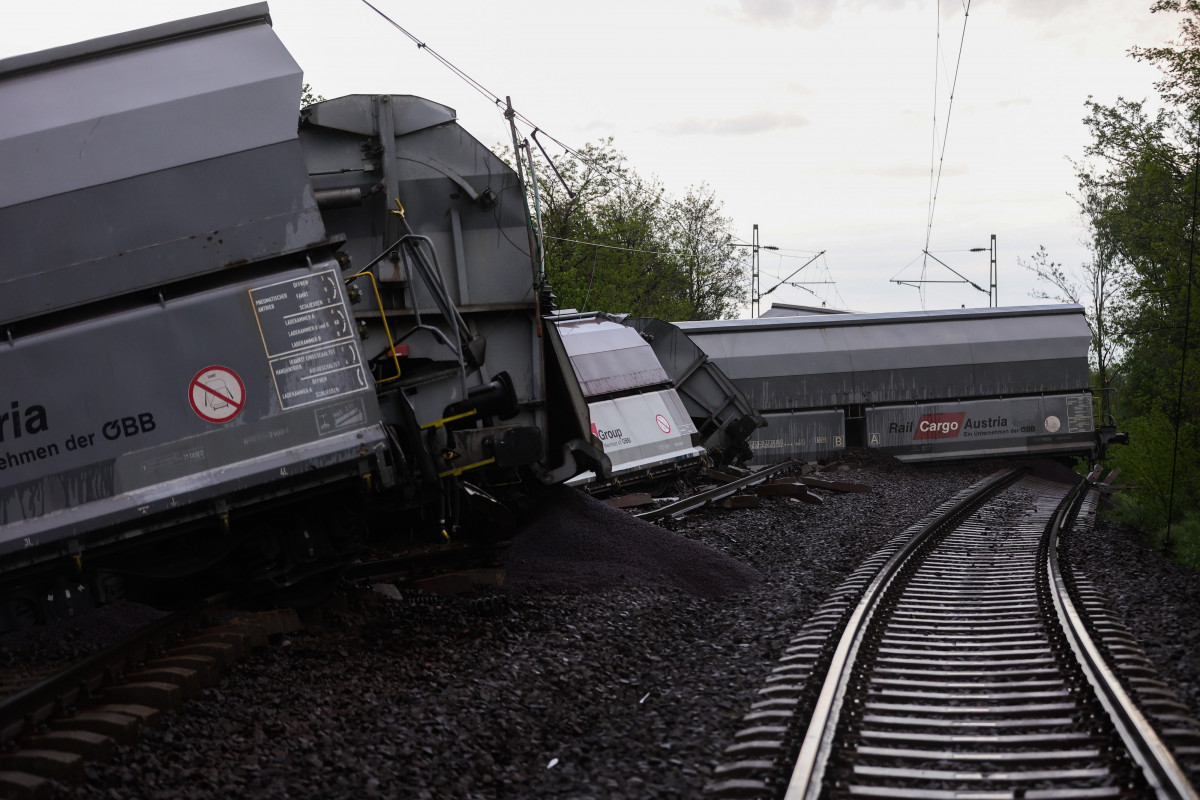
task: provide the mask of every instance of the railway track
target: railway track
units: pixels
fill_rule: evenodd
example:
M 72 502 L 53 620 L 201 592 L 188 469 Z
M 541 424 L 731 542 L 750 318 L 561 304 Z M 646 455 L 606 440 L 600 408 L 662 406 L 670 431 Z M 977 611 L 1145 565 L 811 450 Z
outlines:
M 635 517 L 649 522 L 665 518 L 676 518 L 689 512 L 717 502 L 744 490 L 761 484 L 797 467 L 799 462 L 788 460 L 780 463 L 759 469 L 745 476 L 733 477 L 712 488 L 708 488 L 669 504 L 647 511 L 635 513 Z
M 222 623 L 217 620 L 229 614 L 222 606 L 231 596 L 224 594 L 203 599 L 193 606 L 165 616 L 126 635 L 63 669 L 9 688 L 11 692 L 0 699 L 0 797 L 35 798 L 48 796 L 52 779 L 69 785 L 82 779 L 85 761 L 108 759 L 117 745 L 133 744 L 143 727 L 157 727 L 162 712 L 173 711 L 203 688 L 215 684 L 221 674 L 256 647 L 264 645 L 270 636 L 295 630 L 300 625 L 293 610 L 241 615 Z
M 1102 613 L 1059 567 L 1056 539 L 1084 497 L 1064 486 L 1012 472 L 994 476 L 948 502 L 863 565 L 812 618 L 784 656 L 727 754 L 732 760 L 718 768 L 709 793 L 719 797 L 825 798 L 830 797 L 956 798 L 1197 798 L 1197 793 L 1137 704 L 1151 696 L 1112 647 L 1114 630 L 1105 629 Z

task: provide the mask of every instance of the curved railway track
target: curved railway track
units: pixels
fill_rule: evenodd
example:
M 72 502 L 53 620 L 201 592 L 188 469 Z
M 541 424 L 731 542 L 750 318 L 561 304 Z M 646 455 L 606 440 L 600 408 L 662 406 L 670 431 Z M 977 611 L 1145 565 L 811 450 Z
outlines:
M 1056 537 L 1077 509 L 1084 493 L 1014 472 L 996 475 L 941 506 L 926 523 L 916 525 L 861 567 L 822 608 L 793 642 L 727 754 L 735 760 L 719 767 L 709 793 L 722 797 L 781 797 L 792 800 L 834 797 L 949 798 L 1087 798 L 1198 797 L 1195 791 L 1123 685 L 1114 657 L 1092 640 L 1090 614 L 1058 565 Z

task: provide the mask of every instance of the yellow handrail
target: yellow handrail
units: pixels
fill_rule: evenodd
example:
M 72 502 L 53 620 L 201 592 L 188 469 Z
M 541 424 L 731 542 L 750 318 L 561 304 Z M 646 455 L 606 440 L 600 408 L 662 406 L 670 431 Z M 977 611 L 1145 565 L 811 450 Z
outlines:
M 477 414 L 477 409 L 470 409 L 470 410 L 434 421 L 420 426 L 421 430 L 441 427 L 448 423 L 466 418 Z
M 376 386 L 385 383 L 401 378 L 401 369 L 398 357 L 382 304 L 382 300 L 375 275 L 369 271 L 363 271 L 347 278 L 347 283 L 361 277 L 369 277 L 380 314 L 380 319 L 383 325 L 388 346 L 395 368 L 395 375 L 375 380 Z

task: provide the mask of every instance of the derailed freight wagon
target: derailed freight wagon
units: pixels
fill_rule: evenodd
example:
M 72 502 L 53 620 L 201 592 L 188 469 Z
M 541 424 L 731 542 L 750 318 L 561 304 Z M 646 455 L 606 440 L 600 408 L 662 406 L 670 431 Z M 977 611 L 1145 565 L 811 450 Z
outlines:
M 661 479 L 698 466 L 705 457 L 705 448 L 693 442 L 697 429 L 685 409 L 670 378 L 649 344 L 634 330 L 601 313 L 562 313 L 547 318 L 549 339 L 560 371 L 572 379 L 562 382 L 570 390 L 560 402 L 578 409 L 573 415 L 588 419 L 590 430 L 604 456 L 595 462 L 605 468 L 586 471 L 572 478 L 567 483 L 597 491 L 636 481 Z
M 753 431 L 766 425 L 766 421 L 717 365 L 675 324 L 653 318 L 621 317 L 621 323 L 637 332 L 649 346 L 669 377 L 694 427 L 693 442 L 704 448 L 710 461 L 718 466 L 743 463 L 752 457 L 748 441 Z
M 848 446 L 873 447 L 907 461 L 1027 454 L 1070 456 L 1093 455 L 1110 442 L 1120 440 L 1110 416 L 1097 409 L 1088 366 L 1090 335 L 1081 306 L 1066 305 L 985 309 L 765 318 L 754 320 L 676 323 L 710 357 L 764 415 L 768 424 L 750 440 L 758 464 L 785 458 L 825 458 Z
M 110 566 L 126 574 L 184 575 L 237 551 L 242 573 L 276 587 L 294 586 L 345 561 L 362 532 L 341 504 L 369 490 L 365 475 L 388 484 L 387 436 L 342 281 L 342 267 L 311 190 L 295 126 L 301 71 L 271 31 L 265 4 L 0 61 L 0 165 L 0 239 L 5 245 L 0 274 L 0 561 L 5 576 Z M 84 585 L 57 577 L 28 600 L 4 604 L 8 617 L 39 616 L 38 603 L 62 606 L 88 601 Z M 169 529 L 174 535 L 134 554 L 130 546 Z M 104 594 L 104 582 L 85 588 Z
M 504 486 L 519 482 L 515 468 L 534 465 L 545 474 L 560 453 L 547 451 L 548 414 L 535 269 L 530 257 L 523 191 L 517 174 L 457 123 L 454 109 L 422 98 L 402 95 L 352 95 L 321 102 L 303 109 L 299 134 L 308 172 L 327 229 L 345 240 L 341 252 L 349 266 L 345 274 L 354 296 L 354 321 L 378 389 L 385 417 L 395 424 L 408 467 L 434 481 L 466 474 L 478 485 Z M 562 471 L 575 474 L 573 462 Z

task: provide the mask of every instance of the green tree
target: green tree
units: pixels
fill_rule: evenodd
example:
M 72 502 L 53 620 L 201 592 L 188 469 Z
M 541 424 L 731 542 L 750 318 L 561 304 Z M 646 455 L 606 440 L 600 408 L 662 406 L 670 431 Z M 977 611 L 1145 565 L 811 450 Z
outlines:
M 324 101 L 326 98 L 314 92 L 310 84 L 302 83 L 302 92 L 300 109 L 303 109 L 316 103 Z
M 668 239 L 682 266 L 689 319 L 721 319 L 735 317 L 747 296 L 745 250 L 737 248 L 732 241 L 732 220 L 722 215 L 722 205 L 711 188 L 703 184 L 688 189 L 683 199 L 668 204 Z
M 638 176 L 609 138 L 579 148 L 579 158 L 564 156 L 552 165 L 539 155 L 535 159 L 547 275 L 562 307 L 656 317 L 669 320 L 733 317 L 746 296 L 744 255 L 732 245 L 732 221 L 721 214 L 722 206 L 712 190 L 704 185 L 688 189 L 682 199 L 671 198 L 658 180 Z M 502 155 L 511 161 L 512 151 L 505 149 Z
M 1079 173 L 1082 207 L 1092 229 L 1093 251 L 1104 253 L 1116 269 L 1119 286 L 1125 301 L 1113 310 L 1112 325 L 1117 343 L 1124 352 L 1129 390 L 1128 407 L 1141 414 L 1159 408 L 1175 420 L 1194 417 L 1196 394 L 1188 393 L 1194 404 L 1189 408 L 1174 408 L 1184 351 L 1197 343 L 1192 332 L 1185 343 L 1185 323 L 1195 299 L 1188 290 L 1193 257 L 1192 228 L 1192 199 L 1195 188 L 1194 152 L 1196 139 L 1187 115 L 1170 108 L 1151 115 L 1144 112 L 1143 103 L 1121 100 L 1109 107 L 1089 101 L 1090 114 L 1086 121 L 1094 139 L 1087 152 L 1090 162 Z M 1194 381 L 1194 359 L 1188 372 Z
M 1030 293 L 1033 297 L 1080 305 L 1085 308 L 1085 316 L 1091 336 L 1090 356 L 1095 375 L 1096 388 L 1102 391 L 1103 409 L 1106 416 L 1114 414 L 1110 399 L 1119 366 L 1117 345 L 1112 335 L 1114 314 L 1121 302 L 1121 277 L 1110 253 L 1100 251 L 1092 244 L 1092 259 L 1074 270 L 1069 270 L 1060 262 L 1053 262 L 1046 248 L 1041 246 L 1028 262 L 1018 258 L 1019 264 L 1032 272 L 1053 290 L 1037 288 Z
M 1193 530 L 1198 487 L 1194 478 L 1200 469 L 1200 430 L 1191 422 L 1200 416 L 1200 335 L 1200 293 L 1196 289 L 1196 212 L 1198 199 L 1197 168 L 1200 141 L 1200 0 L 1159 0 L 1150 11 L 1181 13 L 1180 38 L 1168 47 L 1130 49 L 1131 56 L 1159 67 L 1163 76 L 1155 85 L 1159 95 L 1156 104 L 1120 98 L 1108 105 L 1088 98 L 1086 122 L 1092 140 L 1077 166 L 1080 205 L 1091 231 L 1092 249 L 1114 273 L 1121 299 L 1109 319 L 1116 343 L 1122 354 L 1123 406 L 1130 428 L 1145 438 L 1118 458 L 1140 476 L 1142 492 L 1126 505 L 1137 508 L 1148 529 L 1180 520 Z M 1174 479 L 1166 483 L 1146 465 L 1174 465 Z

